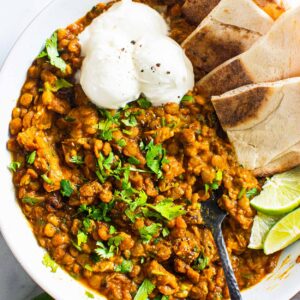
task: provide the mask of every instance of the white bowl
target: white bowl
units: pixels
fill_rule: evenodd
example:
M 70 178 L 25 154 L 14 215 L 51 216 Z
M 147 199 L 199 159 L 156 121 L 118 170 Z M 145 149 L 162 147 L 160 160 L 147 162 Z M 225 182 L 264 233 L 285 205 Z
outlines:
M 43 10 L 26 29 L 10 53 L 0 73 L 0 95 L 1 103 L 0 140 L 1 158 L 0 162 L 1 182 L 1 188 L 2 192 L 0 214 L 0 225 L 3 236 L 17 259 L 32 278 L 45 290 L 57 300 L 76 300 L 89 299 L 86 293 L 88 288 L 82 285 L 60 269 L 56 273 L 52 273 L 41 263 L 45 252 L 39 247 L 29 225 L 16 201 L 10 173 L 7 168 L 12 158 L 6 148 L 6 144 L 8 137 L 8 126 L 11 116 L 11 111 L 15 105 L 26 76 L 27 69 L 41 49 L 45 39 L 51 35 L 53 31 L 72 23 L 84 15 L 99 1 L 95 0 L 56 0 Z M 256 286 L 243 292 L 243 300 L 271 300 L 275 299 L 288 300 L 300 290 L 299 282 L 300 274 L 300 264 L 296 264 L 296 260 L 300 253 L 300 241 L 287 249 L 281 255 L 279 263 L 275 271 Z M 95 299 L 105 299 L 99 295 L 95 294 Z

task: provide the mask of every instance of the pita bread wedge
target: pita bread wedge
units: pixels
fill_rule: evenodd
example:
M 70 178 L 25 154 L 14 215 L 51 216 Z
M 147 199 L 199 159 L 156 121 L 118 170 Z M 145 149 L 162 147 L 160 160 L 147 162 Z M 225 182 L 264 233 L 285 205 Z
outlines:
M 248 169 L 255 170 L 257 175 L 270 174 L 291 168 L 298 164 L 300 153 L 300 88 L 300 77 L 283 80 L 273 83 L 264 83 L 245 86 L 218 96 L 212 97 L 212 101 L 222 126 L 227 133 L 229 138 L 235 149 L 239 163 Z M 298 160 L 292 161 L 296 155 Z
M 287 11 L 276 21 L 268 33 L 260 39 L 247 51 L 231 59 L 219 66 L 199 81 L 196 85 L 201 93 L 207 96 L 220 95 L 225 92 L 244 85 L 263 82 L 270 82 L 292 77 L 299 76 L 300 72 L 300 6 Z
M 247 50 L 262 36 L 267 33 L 273 24 L 273 19 L 261 9 L 251 0 L 222 0 L 187 39 L 186 39 L 182 45 L 187 55 L 193 64 L 196 77 L 198 80 L 227 60 Z
M 198 25 L 213 9 L 220 1 L 221 0 L 186 0 L 182 8 L 182 11 L 186 19 L 192 23 Z
M 300 165 L 300 143 L 299 143 L 289 149 L 284 153 L 265 166 L 258 168 L 254 170 L 254 175 L 259 176 L 263 176 L 265 177 L 270 176 L 274 174 L 281 173 L 289 170 L 299 165 Z

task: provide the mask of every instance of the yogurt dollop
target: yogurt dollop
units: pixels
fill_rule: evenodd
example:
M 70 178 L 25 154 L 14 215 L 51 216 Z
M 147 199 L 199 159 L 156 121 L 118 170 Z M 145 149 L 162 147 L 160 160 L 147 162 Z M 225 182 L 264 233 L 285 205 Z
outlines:
M 164 19 L 153 9 L 146 5 L 128 0 L 124 0 L 115 4 L 107 11 L 95 19 L 92 23 L 80 36 L 80 41 L 82 48 L 82 53 L 85 57 L 82 66 L 79 80 L 84 91 L 95 105 L 109 109 L 117 109 L 124 106 L 129 102 L 136 100 L 142 93 L 155 106 L 170 102 L 179 102 L 186 92 L 192 89 L 194 85 L 194 77 L 192 65 L 185 55 L 183 50 L 175 41 L 168 37 L 168 27 Z

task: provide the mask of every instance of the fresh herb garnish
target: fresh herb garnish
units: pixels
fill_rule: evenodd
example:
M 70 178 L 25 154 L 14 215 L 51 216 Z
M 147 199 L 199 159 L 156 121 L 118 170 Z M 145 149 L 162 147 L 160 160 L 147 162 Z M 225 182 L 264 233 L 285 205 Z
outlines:
M 162 226 L 160 223 L 154 223 L 150 225 L 140 228 L 139 231 L 141 237 L 144 242 L 146 243 L 150 242 L 153 236 L 157 234 Z
M 85 295 L 89 298 L 94 299 L 94 295 L 88 291 L 85 291 Z
M 130 127 L 134 127 L 138 125 L 136 124 L 138 124 L 136 119 L 134 115 L 132 114 L 126 119 L 121 120 L 121 121 L 124 125 Z
M 152 171 L 156 174 L 158 179 L 162 177 L 163 174 L 161 169 L 163 164 L 169 162 L 166 158 L 166 151 L 162 146 L 161 144 L 154 145 L 153 140 L 146 146 L 147 153 L 146 151 L 146 161 L 147 165 L 151 171 Z
M 109 230 L 109 234 L 113 234 L 117 232 L 117 229 L 112 225 L 110 225 Z
M 140 162 L 137 158 L 133 157 L 129 157 L 128 162 L 131 164 L 135 165 L 139 165 L 140 163 Z
M 21 164 L 22 163 L 14 161 L 10 163 L 8 167 L 9 170 L 13 172 L 16 172 L 17 169 L 20 168 Z
M 115 269 L 116 272 L 127 273 L 131 272 L 133 267 L 133 264 L 131 260 L 129 260 L 123 259 L 122 263 L 121 264 L 116 266 Z
M 189 95 L 185 95 L 185 97 L 184 95 L 181 101 L 182 102 L 194 102 L 194 97 Z
M 169 229 L 166 227 L 165 226 L 162 230 L 162 235 L 163 237 L 167 237 L 170 233 Z
M 215 180 L 219 182 L 220 181 L 222 181 L 223 175 L 223 174 L 222 170 L 218 170 L 215 177 Z
M 113 138 L 113 132 L 117 130 L 117 129 L 112 127 L 113 125 L 114 124 L 119 125 L 120 112 L 119 114 L 119 112 L 112 116 L 110 112 L 104 109 L 101 109 L 99 110 L 101 114 L 105 119 L 99 122 L 97 127 L 100 131 L 99 137 L 103 140 L 107 141 L 111 141 Z
M 61 179 L 60 186 L 60 193 L 63 195 L 61 196 L 70 197 L 72 195 L 73 191 L 73 189 L 69 180 L 67 180 L 63 179 L 62 181 Z
M 137 102 L 141 108 L 146 109 L 150 108 L 152 105 L 152 103 L 148 100 L 145 98 L 141 98 L 137 100 Z
M 201 271 L 205 269 L 209 262 L 209 261 L 208 257 L 207 257 L 202 254 L 200 254 L 198 258 L 196 260 L 194 265 L 193 266 L 194 269 L 198 271 Z
M 77 234 L 77 244 L 80 248 L 81 245 L 86 243 L 88 238 L 87 234 L 84 232 L 79 230 Z
M 122 147 L 122 148 L 126 146 L 127 143 L 126 142 L 124 139 L 121 139 L 117 141 L 118 146 Z
M 33 164 L 35 160 L 36 156 L 36 151 L 34 151 L 30 153 L 27 157 L 27 163 L 29 164 Z
M 41 201 L 38 199 L 27 195 L 22 198 L 22 202 L 26 204 L 32 205 L 32 206 L 37 204 Z
M 246 193 L 246 189 L 244 186 L 240 191 L 238 195 L 238 199 L 241 199 Z
M 46 267 L 51 269 L 51 272 L 55 273 L 56 272 L 58 267 L 57 263 L 53 260 L 52 259 L 48 253 L 45 253 L 45 254 L 42 261 L 43 265 L 46 266 Z
M 76 164 L 80 165 L 84 164 L 84 161 L 82 156 L 81 156 L 75 155 L 77 156 L 73 156 L 70 158 L 70 162 Z
M 96 254 L 103 259 L 108 259 L 114 256 L 114 246 L 109 247 L 109 248 L 105 246 L 102 242 L 99 241 L 95 244 L 99 247 L 95 249 Z
M 155 286 L 150 280 L 146 279 L 145 279 L 139 288 L 136 295 L 135 294 L 134 300 L 147 300 L 149 295 L 150 295 L 155 288 Z
M 102 221 L 109 222 L 112 220 L 106 215 L 110 212 L 114 205 L 114 201 L 112 201 L 108 203 L 99 203 L 97 207 L 93 206 L 88 206 L 85 204 L 81 205 L 78 210 L 78 213 L 82 213 L 86 215 L 86 219 L 87 218 L 97 221 Z
M 57 36 L 57 32 L 54 32 L 52 36 L 48 39 L 47 39 L 45 44 L 45 48 L 38 56 L 38 58 L 46 57 L 50 60 L 50 64 L 56 67 L 62 71 L 63 72 L 65 72 L 67 65 L 65 61 L 60 57 L 59 56 L 58 47 L 57 49 L 58 43 Z
M 47 184 L 52 185 L 53 183 L 53 182 L 46 174 L 42 174 L 41 177 Z
M 247 198 L 250 199 L 257 195 L 258 194 L 258 190 L 257 188 L 253 188 L 248 191 L 246 193 Z

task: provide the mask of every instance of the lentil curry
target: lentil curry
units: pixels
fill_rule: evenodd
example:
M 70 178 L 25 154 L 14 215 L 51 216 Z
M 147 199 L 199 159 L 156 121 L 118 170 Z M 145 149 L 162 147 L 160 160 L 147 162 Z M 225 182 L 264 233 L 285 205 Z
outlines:
M 229 213 L 223 228 L 226 243 L 240 288 L 244 289 L 257 283 L 276 266 L 278 255 L 266 256 L 260 251 L 247 249 L 254 213 L 249 204 L 249 199 L 259 192 L 261 185 L 252 173 L 237 164 L 232 147 L 220 129 L 211 103 L 195 92 L 184 97 L 181 105 L 171 103 L 161 107 L 152 107 L 146 99 L 142 98 L 119 111 L 100 110 L 91 103 L 75 79 L 75 73 L 81 67 L 82 58 L 77 35 L 97 16 L 107 7 L 103 4 L 98 4 L 82 19 L 64 29 L 58 30 L 46 44 L 46 50 L 35 60 L 30 68 L 18 102 L 12 113 L 8 148 L 13 154 L 14 162 L 9 166 L 13 171 L 13 181 L 22 210 L 31 224 L 39 244 L 46 249 L 53 260 L 74 277 L 98 291 L 109 299 L 170 299 L 219 299 L 229 297 L 222 268 L 211 232 L 203 224 L 199 209 L 202 202 L 208 199 L 212 191 L 223 185 L 224 193 L 218 204 Z M 166 3 L 146 2 L 166 15 L 171 25 L 171 36 L 180 43 L 195 28 L 181 16 L 181 3 L 165 0 Z M 47 58 L 47 47 L 56 47 L 60 50 L 53 57 Z

